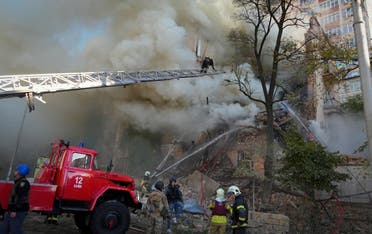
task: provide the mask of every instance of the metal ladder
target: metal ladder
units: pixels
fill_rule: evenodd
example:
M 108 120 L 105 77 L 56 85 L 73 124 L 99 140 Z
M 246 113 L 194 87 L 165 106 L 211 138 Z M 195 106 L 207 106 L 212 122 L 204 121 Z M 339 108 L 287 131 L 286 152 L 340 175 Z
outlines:
M 28 74 L 18 75 L 10 75 L 0 76 L 0 98 L 11 97 L 26 97 L 31 112 L 34 108 L 33 99 L 35 97 L 40 99 L 42 94 L 67 91 L 118 86 L 125 86 L 138 83 L 160 81 L 208 76 L 212 76 L 224 73 L 224 71 L 209 71 L 203 74 L 200 70 L 194 69 L 188 70 L 165 70 L 143 71 L 135 71 L 93 72 L 65 73 Z

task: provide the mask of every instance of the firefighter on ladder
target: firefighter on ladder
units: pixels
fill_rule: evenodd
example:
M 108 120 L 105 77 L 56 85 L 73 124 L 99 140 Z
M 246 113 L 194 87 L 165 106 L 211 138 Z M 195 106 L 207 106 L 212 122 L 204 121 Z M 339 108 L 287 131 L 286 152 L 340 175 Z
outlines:
M 214 67 L 214 63 L 213 59 L 209 57 L 205 57 L 202 62 L 201 67 L 201 71 L 199 72 L 203 73 L 207 73 L 207 71 L 210 66 L 212 67 L 214 71 L 216 71 Z

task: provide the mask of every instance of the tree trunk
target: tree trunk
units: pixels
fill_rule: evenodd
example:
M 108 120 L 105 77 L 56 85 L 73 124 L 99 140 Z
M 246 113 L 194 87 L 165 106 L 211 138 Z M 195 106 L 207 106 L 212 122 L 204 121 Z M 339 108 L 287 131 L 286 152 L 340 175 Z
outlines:
M 266 143 L 266 156 L 264 165 L 265 173 L 263 193 L 263 201 L 264 205 L 268 205 L 270 203 L 272 190 L 273 178 L 273 167 L 274 155 L 273 144 L 274 140 L 273 121 L 274 120 L 273 115 L 273 108 L 271 103 L 266 104 L 267 118 L 267 123 L 266 136 L 267 134 Z

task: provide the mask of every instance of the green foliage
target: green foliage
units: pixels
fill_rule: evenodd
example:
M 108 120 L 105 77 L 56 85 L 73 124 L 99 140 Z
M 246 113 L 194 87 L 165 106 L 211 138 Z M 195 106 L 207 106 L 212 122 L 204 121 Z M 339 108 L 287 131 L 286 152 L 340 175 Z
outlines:
M 324 147 L 314 142 L 305 142 L 299 133 L 291 129 L 285 136 L 286 146 L 284 158 L 282 160 L 282 167 L 279 171 L 279 180 L 285 185 L 290 187 L 290 188 L 307 192 L 312 192 L 316 190 L 321 190 L 329 192 L 337 190 L 333 182 L 345 181 L 350 177 L 346 174 L 335 171 L 336 167 L 342 163 L 343 159 L 336 154 L 338 153 L 330 153 L 326 151 Z
M 307 46 L 307 62 L 306 71 L 309 75 L 320 68 L 327 74 L 323 76 L 324 80 L 323 81 L 326 89 L 329 90 L 337 83 L 341 80 L 345 78 L 348 73 L 358 68 L 358 66 L 355 62 L 357 57 L 357 53 L 356 49 L 351 47 L 346 43 L 340 43 L 334 44 L 329 41 L 328 38 L 316 38 L 319 40 L 317 42 L 313 41 L 310 45 Z M 337 62 L 340 65 L 336 65 Z
M 348 99 L 345 103 L 341 104 L 341 107 L 345 110 L 351 112 L 357 113 L 358 112 L 362 112 L 364 109 L 363 105 L 363 101 L 362 96 L 358 94 L 358 95 L 353 96 L 348 98 Z

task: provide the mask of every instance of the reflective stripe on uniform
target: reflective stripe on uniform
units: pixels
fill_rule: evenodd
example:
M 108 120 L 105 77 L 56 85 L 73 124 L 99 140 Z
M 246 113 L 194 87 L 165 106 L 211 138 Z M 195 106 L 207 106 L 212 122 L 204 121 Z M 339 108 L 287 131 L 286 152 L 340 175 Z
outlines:
M 49 216 L 47 219 L 47 220 L 52 221 L 58 221 L 58 220 L 57 216 Z
M 240 225 L 232 225 L 231 228 L 233 229 L 243 227 L 248 227 L 248 224 L 246 223 L 244 223 Z
M 225 224 L 227 223 L 227 219 L 226 216 L 217 215 L 213 215 L 211 218 L 211 222 L 213 223 L 220 224 Z
M 237 209 L 245 209 L 244 205 L 239 205 L 238 207 L 237 205 Z

